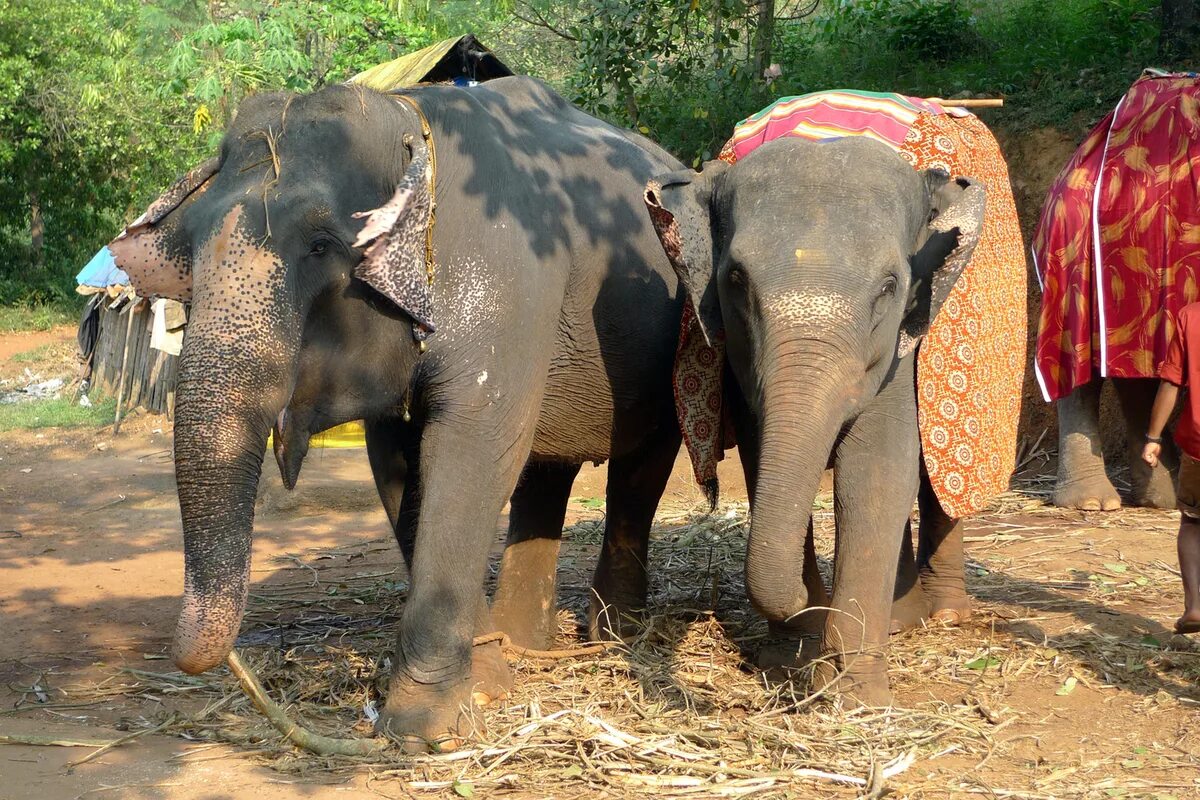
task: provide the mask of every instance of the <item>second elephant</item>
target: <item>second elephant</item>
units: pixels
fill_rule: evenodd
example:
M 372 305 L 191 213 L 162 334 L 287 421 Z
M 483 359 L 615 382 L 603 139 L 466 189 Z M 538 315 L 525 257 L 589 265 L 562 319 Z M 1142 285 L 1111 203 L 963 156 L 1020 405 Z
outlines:
M 970 257 L 982 227 L 985 201 L 981 185 L 934 170 L 917 173 L 888 146 L 860 137 L 817 142 L 785 137 L 762 145 L 734 166 L 712 161 L 701 174 L 686 170 L 662 176 L 648 184 L 647 204 L 666 251 L 676 269 L 705 341 L 724 345 L 735 386 L 726 391 L 751 492 L 752 515 L 746 566 L 747 590 L 754 607 L 770 621 L 787 622 L 803 614 L 809 603 L 804 552 L 812 505 L 823 470 L 834 466 L 838 554 L 829 614 L 823 629 L 822 651 L 830 657 L 823 676 L 865 704 L 890 704 L 885 654 L 900 540 L 917 492 L 919 444 L 914 368 L 915 350 Z

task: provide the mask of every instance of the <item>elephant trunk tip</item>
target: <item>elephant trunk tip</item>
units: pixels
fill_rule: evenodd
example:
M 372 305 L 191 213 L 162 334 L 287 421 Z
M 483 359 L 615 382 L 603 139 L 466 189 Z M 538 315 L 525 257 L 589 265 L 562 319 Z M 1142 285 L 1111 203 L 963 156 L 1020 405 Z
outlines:
M 752 605 L 761 616 L 771 622 L 787 622 L 800 615 L 807 607 L 807 592 L 802 591 L 798 596 L 786 597 L 762 597 L 751 589 L 749 593 Z
M 245 598 L 199 598 L 186 592 L 184 604 L 178 620 L 172 647 L 172 660 L 179 669 L 188 674 L 197 674 L 205 672 L 223 663 L 236 643 L 245 606 Z

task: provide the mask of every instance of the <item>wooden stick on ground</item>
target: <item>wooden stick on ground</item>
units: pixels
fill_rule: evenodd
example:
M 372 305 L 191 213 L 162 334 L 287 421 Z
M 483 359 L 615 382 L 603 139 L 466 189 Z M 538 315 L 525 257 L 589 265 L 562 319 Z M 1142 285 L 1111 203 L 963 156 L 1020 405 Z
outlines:
M 925 98 L 930 102 L 946 107 L 979 108 L 996 108 L 1005 106 L 1003 98 L 975 98 L 953 99 L 934 98 Z
M 479 646 L 495 641 L 500 643 L 502 651 L 531 659 L 558 660 L 599 654 L 623 643 L 620 642 L 601 642 L 576 648 L 549 650 L 537 650 L 523 647 L 513 644 L 507 634 L 502 632 L 494 632 L 473 638 L 473 646 Z
M 231 671 L 238 679 L 244 692 L 277 730 L 296 745 L 319 755 L 369 756 L 380 753 L 385 747 L 384 742 L 368 739 L 341 739 L 328 737 L 313 733 L 293 722 L 282 708 L 269 698 L 254 673 L 242 660 L 237 650 L 232 648 L 227 658 L 227 663 Z
M 91 747 L 106 747 L 113 744 L 115 740 L 87 738 L 63 738 L 54 736 L 15 734 L 0 734 L 0 744 L 28 745 L 33 746 Z

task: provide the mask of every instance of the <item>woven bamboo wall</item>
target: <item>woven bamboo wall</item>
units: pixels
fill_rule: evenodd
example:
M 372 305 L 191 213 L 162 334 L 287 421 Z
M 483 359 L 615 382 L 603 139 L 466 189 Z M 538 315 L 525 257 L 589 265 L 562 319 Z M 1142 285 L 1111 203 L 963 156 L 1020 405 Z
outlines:
M 125 408 L 136 408 L 140 406 L 155 413 L 166 413 L 168 409 L 168 397 L 172 400 L 177 371 L 178 358 L 150 347 L 152 312 L 150 304 L 143 301 L 134 312 L 133 326 L 129 339 L 130 350 L 125 389 Z M 105 307 L 100 311 L 99 330 L 93 364 L 92 385 L 108 396 L 115 397 L 118 389 L 127 327 L 129 319 L 122 309 L 112 310 Z

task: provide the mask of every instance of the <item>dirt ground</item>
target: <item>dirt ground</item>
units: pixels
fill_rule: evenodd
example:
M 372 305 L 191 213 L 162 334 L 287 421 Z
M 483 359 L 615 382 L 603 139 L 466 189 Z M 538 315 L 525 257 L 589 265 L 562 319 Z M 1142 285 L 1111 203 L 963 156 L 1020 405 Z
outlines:
M 722 463 L 723 494 L 716 516 L 704 516 L 682 454 L 659 512 L 652 552 L 652 626 L 681 633 L 650 648 L 554 665 L 520 662 L 515 669 L 520 689 L 485 713 L 493 730 L 513 723 L 509 738 L 573 709 L 609 742 L 602 751 L 578 744 L 579 756 L 529 744 L 520 769 L 479 751 L 469 760 L 411 762 L 392 770 L 300 757 L 272 732 L 237 733 L 255 718 L 223 668 L 198 681 L 175 673 L 167 655 L 183 581 L 169 426 L 162 417 L 139 416 L 113 438 L 110 428 L 0 433 L 0 735 L 107 741 L 143 734 L 76 767 L 95 747 L 8 745 L 0 747 L 0 799 L 133 798 L 189 799 L 503 794 L 520 797 L 636 796 L 642 794 L 809 796 L 994 797 L 1200 797 L 1200 642 L 1168 633 L 1179 604 L 1174 512 L 1127 510 L 1113 514 L 1067 512 L 1045 506 L 1052 464 L 1036 457 L 993 513 L 968 522 L 969 582 L 978 614 L 960 629 L 926 629 L 892 637 L 892 676 L 900 711 L 868 718 L 823 702 L 781 714 L 730 701 L 732 689 L 762 683 L 751 659 L 762 626 L 753 621 L 740 586 L 738 553 L 744 546 L 745 490 L 735 458 Z M 358 684 L 368 683 L 387 650 L 406 575 L 371 483 L 364 450 L 314 450 L 294 493 L 285 492 L 268 459 L 256 525 L 251 606 L 239 645 L 250 657 L 302 671 L 318 649 L 326 665 L 358 658 Z M 803 780 L 766 768 L 760 783 L 728 766 L 710 769 L 683 751 L 655 762 L 644 747 L 625 759 L 609 741 L 631 723 L 619 716 L 632 687 L 641 702 L 683 696 L 655 707 L 671 725 L 716 731 L 764 716 L 799 732 L 812 725 L 813 763 L 874 790 L 815 775 Z M 575 484 L 559 570 L 565 645 L 570 645 L 596 554 L 606 471 L 589 465 Z M 332 734 L 368 728 L 363 709 L 342 702 Z M 832 549 L 830 503 L 822 495 L 816 517 L 825 569 Z M 729 763 L 781 764 L 796 755 L 766 749 L 749 762 L 722 740 Z M 679 685 L 657 690 L 643 679 L 647 653 L 659 659 L 654 675 Z M 339 704 L 332 689 L 306 704 L 289 695 L 302 710 Z M 696 539 L 720 529 L 726 550 Z M 631 772 L 625 761 L 654 767 L 653 775 Z M 888 763 L 881 781 L 872 765 Z

